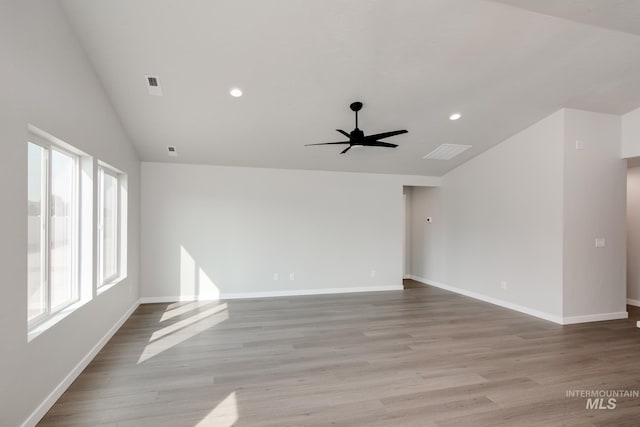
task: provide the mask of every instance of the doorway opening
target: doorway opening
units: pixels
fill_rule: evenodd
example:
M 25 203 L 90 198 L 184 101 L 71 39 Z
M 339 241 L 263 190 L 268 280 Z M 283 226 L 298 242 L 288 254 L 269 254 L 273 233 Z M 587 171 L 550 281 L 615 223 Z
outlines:
M 404 186 L 402 202 L 403 218 L 403 245 L 402 249 L 403 287 L 407 289 L 424 287 L 431 274 L 431 264 L 440 256 L 437 252 L 438 235 L 432 226 L 434 213 L 438 211 L 438 200 L 434 198 L 436 187 Z
M 627 286 L 627 310 L 630 319 L 637 322 L 640 321 L 640 157 L 628 159 L 627 180 Z

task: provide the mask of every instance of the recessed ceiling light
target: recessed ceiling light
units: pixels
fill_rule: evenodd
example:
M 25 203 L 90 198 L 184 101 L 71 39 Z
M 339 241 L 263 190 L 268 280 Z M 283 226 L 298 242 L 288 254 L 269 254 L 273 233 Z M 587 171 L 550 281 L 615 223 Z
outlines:
M 459 113 L 455 113 L 451 114 L 449 118 L 453 121 L 457 120 L 461 118 L 461 114 Z
M 232 88 L 230 91 L 230 95 L 233 97 L 241 97 L 242 95 L 242 90 L 238 88 Z

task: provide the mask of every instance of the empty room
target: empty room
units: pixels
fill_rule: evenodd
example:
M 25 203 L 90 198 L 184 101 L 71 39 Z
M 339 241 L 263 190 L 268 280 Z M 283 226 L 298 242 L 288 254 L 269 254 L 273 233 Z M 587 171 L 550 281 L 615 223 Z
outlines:
M 245 426 L 639 426 L 640 414 L 640 0 L 0 0 L 0 161 L 2 293 L 6 304 L 0 312 L 0 427 L 60 426 L 158 427 Z

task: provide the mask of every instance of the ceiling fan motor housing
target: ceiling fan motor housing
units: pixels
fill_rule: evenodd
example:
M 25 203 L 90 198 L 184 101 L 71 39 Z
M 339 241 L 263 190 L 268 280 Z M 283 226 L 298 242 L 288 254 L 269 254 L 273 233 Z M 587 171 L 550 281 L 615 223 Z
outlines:
M 365 136 L 363 131 L 357 128 L 355 128 L 350 134 L 350 139 L 352 144 L 363 141 Z

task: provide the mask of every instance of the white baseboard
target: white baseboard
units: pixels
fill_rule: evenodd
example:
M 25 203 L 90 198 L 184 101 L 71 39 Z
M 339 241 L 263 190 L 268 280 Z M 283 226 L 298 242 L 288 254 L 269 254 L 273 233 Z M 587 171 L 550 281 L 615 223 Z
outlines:
M 626 312 L 601 313 L 589 315 L 566 317 L 562 317 L 508 302 L 474 292 L 440 283 L 417 276 L 412 275 L 410 279 L 429 285 L 473 298 L 509 309 L 530 315 L 562 325 L 612 320 L 627 319 L 629 314 Z M 639 303 L 640 301 L 630 300 Z
M 140 297 L 140 304 L 159 303 L 187 302 L 194 301 L 205 301 L 216 300 L 221 299 L 217 296 L 195 295 L 188 295 L 186 296 L 173 296 L 151 297 Z
M 23 423 L 21 427 L 34 427 L 44 417 L 49 410 L 72 383 L 82 372 L 104 346 L 139 306 L 139 302 L 135 302 L 118 321 L 82 359 L 72 370 Z
M 627 319 L 629 314 L 625 311 L 625 312 L 600 313 L 598 314 L 586 315 L 567 317 L 563 317 L 563 324 L 566 325 L 581 323 L 593 322 L 602 321 L 612 320 Z
M 199 295 L 177 296 L 147 297 L 142 297 L 139 302 L 143 304 L 150 303 L 163 303 L 185 301 L 208 300 L 220 300 L 239 299 L 280 297 L 295 296 L 316 295 L 333 294 L 352 293 L 367 292 L 394 291 L 403 290 L 403 285 L 390 285 L 388 286 L 363 287 L 329 288 L 302 290 L 293 290 L 271 291 L 257 292 L 235 293 L 222 293 L 219 295 Z
M 640 307 L 640 300 L 638 300 L 627 298 L 626 303 L 633 306 Z
M 415 280 L 422 283 L 463 295 L 509 309 L 520 312 L 559 324 L 562 324 L 563 319 L 561 317 L 537 310 L 498 299 L 474 292 L 444 284 L 417 276 L 412 275 L 411 279 Z

